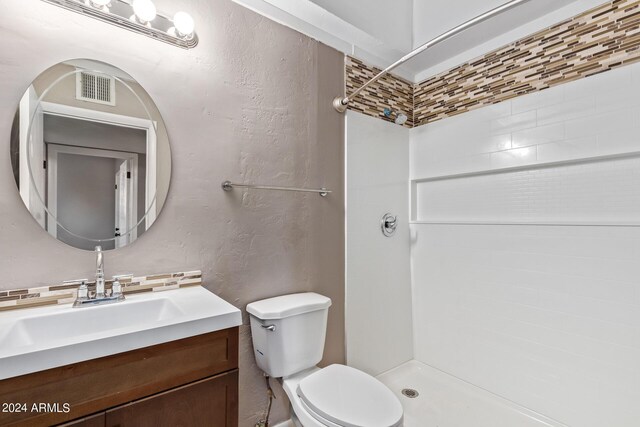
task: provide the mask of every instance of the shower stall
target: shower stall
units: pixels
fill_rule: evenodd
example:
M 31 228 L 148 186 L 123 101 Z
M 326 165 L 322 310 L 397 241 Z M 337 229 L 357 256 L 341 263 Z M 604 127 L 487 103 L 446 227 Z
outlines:
M 626 62 L 619 52 L 614 60 L 594 63 L 594 54 L 562 67 L 567 77 L 549 84 L 530 78 L 533 88 L 475 105 L 461 112 L 435 114 L 420 123 L 418 111 L 408 112 L 410 126 L 396 123 L 393 114 L 387 121 L 351 108 L 346 112 L 346 205 L 347 209 L 346 335 L 347 363 L 378 377 L 397 394 L 405 409 L 405 426 L 476 427 L 602 426 L 631 427 L 639 425 L 640 371 L 640 290 L 638 286 L 640 238 L 640 63 L 619 65 Z M 335 99 L 334 106 L 341 111 L 371 92 L 359 90 Z M 587 22 L 608 12 L 603 8 L 577 17 L 574 22 Z M 508 80 L 503 74 L 490 82 L 497 86 Z M 495 52 L 473 62 L 495 61 Z M 370 88 L 389 68 L 364 85 Z M 490 85 L 478 85 L 477 97 Z M 553 39 L 555 46 L 573 41 Z

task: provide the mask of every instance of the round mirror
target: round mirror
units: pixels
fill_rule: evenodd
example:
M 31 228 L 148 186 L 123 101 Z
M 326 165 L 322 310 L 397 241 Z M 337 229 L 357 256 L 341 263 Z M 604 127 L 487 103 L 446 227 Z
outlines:
M 146 91 L 126 73 L 112 65 L 90 60 L 71 60 L 53 66 L 36 78 L 20 100 L 12 128 L 10 149 L 14 176 L 22 199 L 30 213 L 43 229 L 59 240 L 80 249 L 92 250 L 99 245 L 104 250 L 120 248 L 136 240 L 153 224 L 159 214 L 167 196 L 171 172 L 171 159 L 168 135 L 159 111 Z

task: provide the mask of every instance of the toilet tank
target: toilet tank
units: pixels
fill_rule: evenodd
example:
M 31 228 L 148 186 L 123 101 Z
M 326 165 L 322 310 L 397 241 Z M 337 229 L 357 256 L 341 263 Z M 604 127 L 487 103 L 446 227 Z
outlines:
M 280 296 L 247 304 L 246 310 L 250 315 L 250 320 L 254 352 L 258 367 L 271 377 L 285 377 L 315 366 L 322 358 L 324 348 L 328 311 L 332 301 L 328 298 L 316 293 L 309 292 Z

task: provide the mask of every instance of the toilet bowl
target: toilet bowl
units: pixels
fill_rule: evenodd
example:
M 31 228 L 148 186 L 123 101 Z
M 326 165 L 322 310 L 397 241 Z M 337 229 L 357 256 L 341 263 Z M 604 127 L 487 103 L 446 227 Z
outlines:
M 255 302 L 247 305 L 247 311 L 250 315 L 253 345 L 257 364 L 267 375 L 282 379 L 283 387 L 291 402 L 292 418 L 299 427 L 393 427 L 402 426 L 403 410 L 398 398 L 381 382 L 368 374 L 348 366 L 336 364 L 322 368 L 316 367 L 323 355 L 328 309 L 331 304 L 331 299 L 315 293 L 303 293 L 282 296 Z

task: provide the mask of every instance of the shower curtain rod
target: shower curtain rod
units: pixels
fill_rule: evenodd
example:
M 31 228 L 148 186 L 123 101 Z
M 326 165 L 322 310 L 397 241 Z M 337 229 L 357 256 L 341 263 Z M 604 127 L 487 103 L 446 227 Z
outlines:
M 336 110 L 341 113 L 345 112 L 351 99 L 355 98 L 359 94 L 366 88 L 397 67 L 426 50 L 456 35 L 472 26 L 482 22 L 498 14 L 530 0 L 513 0 L 506 3 L 480 15 L 444 33 L 420 46 L 401 58 L 385 69 L 380 72 L 359 88 L 349 95 L 336 97 L 333 101 L 333 105 Z

